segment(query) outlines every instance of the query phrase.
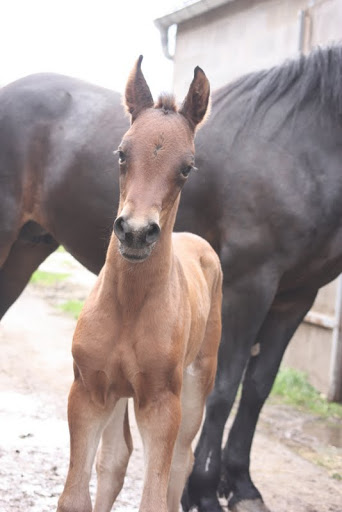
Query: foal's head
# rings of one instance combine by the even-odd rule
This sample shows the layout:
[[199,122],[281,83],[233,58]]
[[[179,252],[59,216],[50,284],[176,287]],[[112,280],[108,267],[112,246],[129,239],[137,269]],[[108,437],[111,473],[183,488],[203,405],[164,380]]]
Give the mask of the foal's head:
[[166,227],[171,231],[174,223],[180,192],[194,166],[194,138],[196,127],[203,119],[207,111],[210,91],[209,83],[204,73],[198,66],[195,70],[194,78],[181,108],[177,109],[172,96],[161,96],[155,105],[150,91],[141,70],[142,57],[140,57],[130,75],[125,92],[125,102],[131,117],[131,126],[124,136],[118,150],[120,169],[120,203],[118,216],[114,224],[114,231],[119,241],[120,253],[129,261],[143,261],[148,257]]

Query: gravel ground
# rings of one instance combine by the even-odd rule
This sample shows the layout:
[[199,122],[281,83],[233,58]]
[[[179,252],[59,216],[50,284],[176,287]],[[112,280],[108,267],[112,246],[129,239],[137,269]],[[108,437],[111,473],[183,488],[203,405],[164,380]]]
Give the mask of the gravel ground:
[[[43,266],[44,270],[70,272],[70,278],[50,288],[29,285],[21,297],[6,315],[0,327],[0,349],[1,353],[0,374],[0,512],[48,512],[56,510],[57,501],[62,489],[67,469],[69,448],[66,415],[66,401],[72,378],[72,367],[70,349],[75,320],[60,312],[56,306],[68,298],[84,299],[94,281],[94,277],[73,261],[66,253],[55,253]],[[336,479],[336,475],[342,474],[342,449],[329,444],[326,440],[308,433],[307,425],[316,419],[284,406],[270,404],[265,407],[254,442],[251,462],[254,481],[263,493],[265,501],[273,512],[342,512],[342,482]],[[113,509],[120,512],[132,512],[138,509],[143,477],[143,462],[142,447],[132,413],[131,420],[134,449],[129,465],[124,487]],[[95,483],[93,478],[90,490],[94,493]]]

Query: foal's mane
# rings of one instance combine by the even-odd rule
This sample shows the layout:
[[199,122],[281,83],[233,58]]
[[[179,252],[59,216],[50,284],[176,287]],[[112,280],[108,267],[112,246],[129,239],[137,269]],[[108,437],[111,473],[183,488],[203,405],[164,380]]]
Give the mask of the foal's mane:
[[249,117],[257,113],[261,107],[267,109],[287,94],[292,94],[292,104],[289,111],[295,111],[307,100],[314,98],[317,105],[327,105],[337,114],[342,114],[342,45],[337,45],[324,48],[319,47],[306,56],[302,56],[294,60],[289,60],[279,66],[246,75],[216,91],[213,98],[214,104],[226,99],[230,103],[235,97],[246,94],[248,95]]

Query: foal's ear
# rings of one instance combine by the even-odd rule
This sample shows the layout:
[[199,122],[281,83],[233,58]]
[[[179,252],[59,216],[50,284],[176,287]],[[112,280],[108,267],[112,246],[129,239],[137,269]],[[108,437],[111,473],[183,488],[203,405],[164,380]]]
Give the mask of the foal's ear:
[[209,98],[210,94],[210,84],[205,74],[201,68],[197,66],[194,71],[194,77],[189,89],[188,93],[179,111],[183,115],[186,117],[193,129],[203,120],[208,109]]
[[153,107],[154,103],[152,96],[141,69],[141,63],[144,56],[140,55],[131,72],[126,85],[125,94],[125,103],[128,111],[131,115],[131,122],[133,123],[141,111],[147,108]]

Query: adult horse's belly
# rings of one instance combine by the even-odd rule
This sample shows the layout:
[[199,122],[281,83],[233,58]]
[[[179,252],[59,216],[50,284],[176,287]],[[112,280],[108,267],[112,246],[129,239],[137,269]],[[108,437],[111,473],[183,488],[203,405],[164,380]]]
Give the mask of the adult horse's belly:
[[319,288],[327,284],[338,276],[342,271],[342,229],[338,229],[331,237],[320,244],[320,248],[314,247],[308,256],[292,267],[290,271],[285,272],[280,282],[279,290],[285,290],[303,287],[315,289]]

